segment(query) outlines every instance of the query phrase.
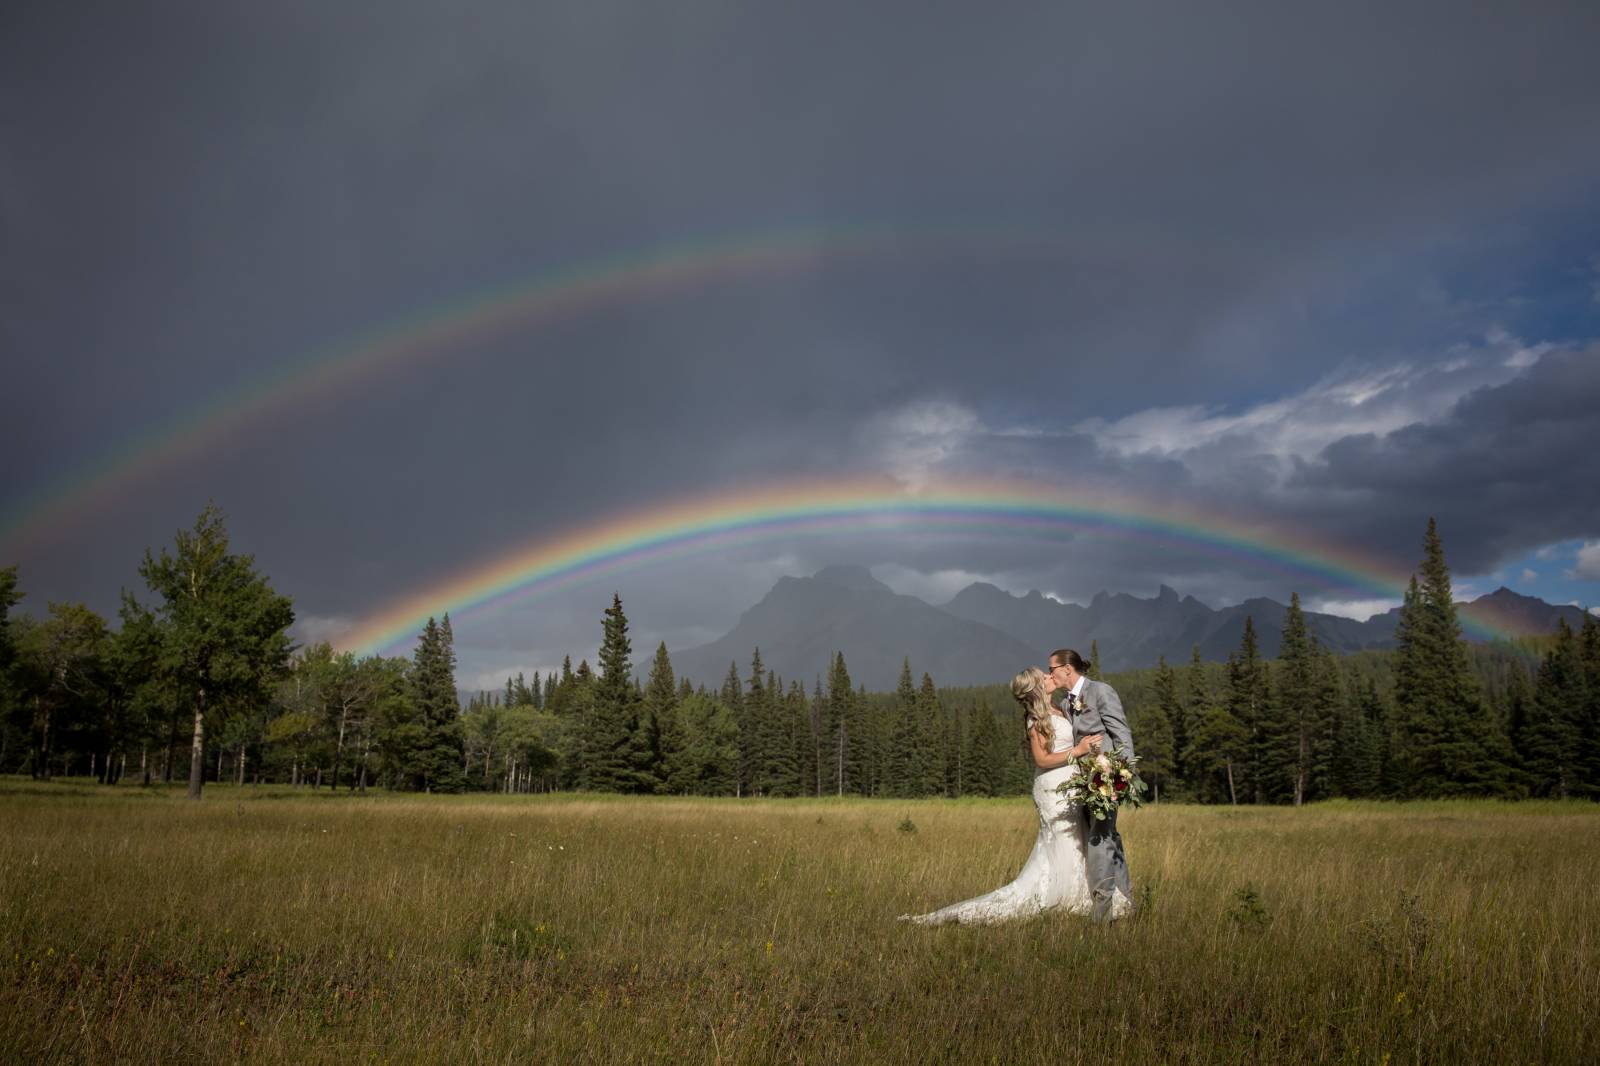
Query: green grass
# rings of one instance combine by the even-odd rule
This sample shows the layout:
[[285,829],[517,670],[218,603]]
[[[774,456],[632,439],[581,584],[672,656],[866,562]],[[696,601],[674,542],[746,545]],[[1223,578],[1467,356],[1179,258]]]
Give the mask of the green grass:
[[1590,805],[1442,803],[1239,810],[1163,805],[1128,814],[1123,827],[1142,915],[1108,930],[1060,914],[989,929],[905,927],[893,918],[975,895],[1012,877],[1032,844],[1030,801],[745,801],[590,797],[333,797],[298,791],[209,786],[200,805],[171,790],[0,781],[0,1062],[963,1062],[1584,1062],[1600,1057],[1595,1005],[1600,1002],[1600,809]]

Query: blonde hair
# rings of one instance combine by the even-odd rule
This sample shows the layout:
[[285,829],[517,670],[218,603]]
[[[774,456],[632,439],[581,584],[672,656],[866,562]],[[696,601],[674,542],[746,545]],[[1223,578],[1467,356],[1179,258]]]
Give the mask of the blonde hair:
[[1050,720],[1052,716],[1049,698],[1043,686],[1047,676],[1039,667],[1029,667],[1015,675],[1011,686],[1014,698],[1022,705],[1025,715],[1025,730],[1037,730],[1048,748],[1054,739],[1054,729]]

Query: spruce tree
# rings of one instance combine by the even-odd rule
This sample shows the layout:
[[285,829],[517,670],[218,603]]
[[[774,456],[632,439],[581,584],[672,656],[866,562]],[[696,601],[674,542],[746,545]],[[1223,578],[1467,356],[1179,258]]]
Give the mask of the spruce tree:
[[1097,640],[1092,640],[1089,668],[1087,677],[1093,680],[1101,680],[1103,672]]
[[573,713],[573,698],[575,691],[576,679],[569,654],[563,657],[560,680],[558,684],[553,671],[547,682],[547,690],[545,704],[546,710],[555,715],[569,715]]
[[727,710],[733,723],[733,744],[734,748],[733,773],[733,795],[743,795],[750,791],[746,754],[749,744],[749,730],[744,719],[744,682],[739,681],[739,664],[730,659],[728,663],[728,675],[722,679],[722,691],[716,700]]
[[[1355,798],[1379,796],[1385,794],[1385,777],[1391,727],[1388,709],[1378,691],[1375,679],[1368,677],[1359,697],[1351,701],[1350,717],[1355,727],[1349,730],[1350,740],[1347,759],[1340,777],[1343,794]],[[1345,744],[1336,747],[1336,758],[1346,753]]]
[[1413,575],[1397,626],[1395,697],[1396,711],[1394,758],[1401,795],[1413,796],[1492,794],[1505,792],[1505,738],[1483,706],[1461,634],[1448,569],[1434,519],[1429,520],[1420,575]]
[[1282,636],[1274,721],[1263,726],[1264,756],[1260,768],[1270,799],[1291,798],[1295,806],[1302,805],[1309,789],[1312,757],[1312,739],[1318,714],[1318,689],[1315,647],[1305,621],[1297,592],[1292,592]]
[[1001,792],[1002,769],[1000,746],[1002,742],[994,714],[988,706],[980,704],[970,712],[965,777],[966,794],[988,796],[997,796]]
[[919,739],[919,771],[918,794],[926,796],[946,794],[944,772],[946,737],[945,718],[934,682],[930,674],[925,672],[922,677],[917,699],[916,714],[922,733]]
[[958,702],[951,708],[946,724],[945,760],[944,773],[946,784],[946,794],[953,797],[960,797],[966,793],[965,779],[969,740],[968,735],[970,718],[964,702]]
[[[1334,762],[1336,755],[1336,735],[1342,724],[1350,720],[1354,712],[1346,695],[1338,662],[1330,650],[1320,645],[1313,634],[1311,643],[1315,656],[1315,699],[1307,737],[1308,743],[1307,799],[1320,799],[1335,793]],[[1357,735],[1358,744],[1366,744],[1365,735]]]
[[1521,754],[1530,789],[1534,795],[1565,798],[1582,793],[1586,783],[1581,769],[1583,745],[1583,711],[1587,698],[1583,661],[1579,641],[1564,619],[1559,619],[1555,641],[1540,663],[1529,720],[1521,731]]
[[646,740],[638,734],[635,687],[633,682],[628,624],[619,596],[614,594],[613,605],[604,612],[602,641],[598,656],[600,671],[594,683],[589,719],[583,725],[588,787],[599,791],[630,792],[643,790],[649,785],[641,773],[641,763],[648,763],[641,749]]
[[810,791],[811,783],[804,763],[810,747],[809,707],[804,688],[797,680],[791,680],[786,694],[779,703],[776,695],[781,689],[781,682],[770,683],[769,692],[773,693],[776,728],[774,735],[774,750],[766,767],[774,794],[782,796],[798,796]]
[[770,716],[766,672],[757,646],[753,651],[750,672],[739,718],[740,752],[740,775],[743,793],[756,795],[765,794],[770,790],[763,770],[763,758],[767,741],[767,722]]
[[809,762],[816,796],[820,797],[823,793],[827,762],[824,756],[825,744],[828,735],[827,728],[827,703],[824,698],[821,678],[818,674],[814,680],[814,687],[810,709],[811,756]]
[[1176,756],[1176,740],[1171,721],[1182,713],[1174,672],[1161,655],[1155,678],[1155,699],[1139,706],[1130,725],[1138,740],[1141,776],[1150,782],[1154,799],[1159,801],[1162,788],[1172,790]]
[[1579,711],[1579,740],[1577,781],[1574,790],[1575,794],[1592,799],[1600,799],[1600,622],[1591,611],[1587,611],[1579,638],[1579,654],[1584,682],[1585,696]]
[[413,756],[412,785],[422,791],[451,793],[465,791],[465,741],[460,719],[459,699],[454,680],[455,659],[452,631],[447,613],[440,623],[431,617],[427,620],[414,653],[411,675],[413,699],[419,714],[421,735]]
[[1173,721],[1174,743],[1176,754],[1176,777],[1188,784],[1192,784],[1187,764],[1187,757],[1192,741],[1193,734],[1201,719],[1209,712],[1213,705],[1213,699],[1198,644],[1193,644],[1191,654],[1191,659],[1187,672],[1182,711],[1180,715]]
[[825,735],[824,756],[828,763],[824,775],[829,791],[839,795],[855,787],[856,768],[852,755],[855,750],[851,735],[855,723],[856,697],[842,652],[835,652],[829,674],[825,721]]
[[659,792],[667,791],[665,766],[669,753],[682,747],[683,735],[675,714],[680,696],[665,643],[661,641],[655,654],[643,699],[641,718],[647,718],[651,722],[655,740],[653,790]]
[[1240,769],[1248,760],[1250,751],[1250,737],[1248,728],[1228,706],[1212,706],[1202,714],[1193,729],[1189,748],[1184,757],[1196,796],[1203,802],[1225,802],[1236,805],[1243,796],[1248,802],[1249,796],[1243,790]]
[[1230,791],[1250,802],[1265,802],[1268,784],[1263,780],[1262,765],[1271,761],[1267,753],[1272,718],[1270,680],[1266,664],[1261,659],[1252,615],[1246,616],[1239,650],[1230,657],[1228,664],[1228,708],[1245,731],[1246,747],[1238,759],[1228,761],[1233,779]]
[[916,795],[920,786],[918,757],[916,707],[917,697],[908,657],[903,664],[895,696],[892,738],[889,754],[887,780],[889,794],[898,797],[910,797]]

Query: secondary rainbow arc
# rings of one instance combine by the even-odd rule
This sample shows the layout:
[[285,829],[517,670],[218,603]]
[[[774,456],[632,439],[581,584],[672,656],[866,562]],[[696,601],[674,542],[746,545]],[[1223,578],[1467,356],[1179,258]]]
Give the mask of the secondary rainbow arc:
[[66,477],[23,498],[0,515],[0,547],[15,549],[70,529],[71,523],[254,423],[293,406],[302,399],[355,385],[381,370],[395,371],[489,339],[507,331],[706,287],[800,273],[843,260],[960,255],[1060,254],[1078,246],[1064,236],[1012,227],[962,228],[857,225],[763,230],[720,239],[685,242],[582,263],[474,293],[335,344],[211,400],[203,406],[123,440]]

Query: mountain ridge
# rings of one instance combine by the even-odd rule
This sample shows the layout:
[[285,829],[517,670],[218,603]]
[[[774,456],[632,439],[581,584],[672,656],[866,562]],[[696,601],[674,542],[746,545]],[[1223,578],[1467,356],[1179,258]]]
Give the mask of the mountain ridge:
[[[766,668],[807,685],[826,674],[834,652],[843,652],[853,681],[877,692],[894,688],[907,657],[917,677],[926,671],[941,685],[993,684],[1031,663],[1041,663],[1055,647],[1075,647],[1087,657],[1097,641],[1106,671],[1187,661],[1196,646],[1206,661],[1223,660],[1240,645],[1245,618],[1252,618],[1262,655],[1272,659],[1278,652],[1287,605],[1263,596],[1217,609],[1163,584],[1152,598],[1101,591],[1086,605],[1057,601],[1035,590],[1018,595],[982,581],[969,584],[941,605],[896,592],[861,566],[829,566],[808,577],[783,576],[722,638],[672,655],[677,674],[712,688],[720,686],[732,662],[746,681],[752,652],[759,647]],[[1463,614],[1517,635],[1552,632],[1559,617],[1581,626],[1584,611],[1519,594],[1503,586],[1472,601],[1457,603]],[[1338,653],[1392,649],[1399,608],[1361,620],[1306,610],[1307,625],[1320,644]]]

